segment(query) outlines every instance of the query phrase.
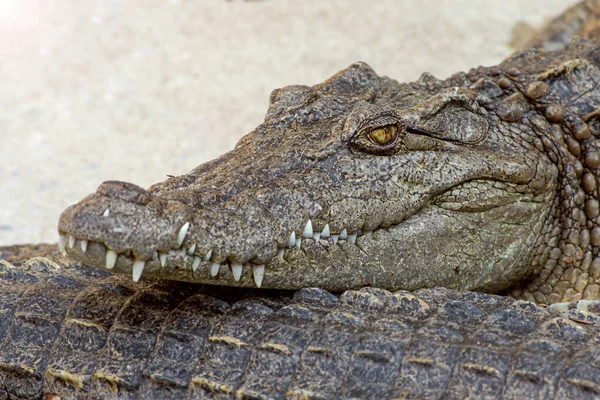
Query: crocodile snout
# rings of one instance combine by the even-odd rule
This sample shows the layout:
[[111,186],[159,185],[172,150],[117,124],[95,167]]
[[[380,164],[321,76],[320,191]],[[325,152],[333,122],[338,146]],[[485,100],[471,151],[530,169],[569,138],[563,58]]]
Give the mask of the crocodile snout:
[[140,187],[130,183],[117,181],[109,181],[101,184],[95,193],[66,209],[59,218],[59,245],[61,252],[75,255],[91,265],[102,265],[109,269],[133,263],[136,271],[133,278],[139,278],[147,261],[158,259],[158,252],[165,252],[181,247],[189,226],[189,211],[187,206],[179,202],[160,198]]

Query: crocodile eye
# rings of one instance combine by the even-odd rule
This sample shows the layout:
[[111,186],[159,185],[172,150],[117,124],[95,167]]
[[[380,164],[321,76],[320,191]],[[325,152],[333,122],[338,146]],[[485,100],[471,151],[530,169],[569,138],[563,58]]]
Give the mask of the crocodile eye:
[[405,148],[403,139],[406,135],[406,127],[397,114],[392,111],[388,111],[377,115],[363,121],[355,128],[349,128],[351,135],[348,141],[349,146],[352,151],[358,151],[370,154],[387,156],[395,154]]
[[382,127],[378,127],[371,130],[368,134],[369,138],[374,144],[383,146],[388,144],[396,138],[398,130],[398,128],[395,124],[393,125],[387,125]]

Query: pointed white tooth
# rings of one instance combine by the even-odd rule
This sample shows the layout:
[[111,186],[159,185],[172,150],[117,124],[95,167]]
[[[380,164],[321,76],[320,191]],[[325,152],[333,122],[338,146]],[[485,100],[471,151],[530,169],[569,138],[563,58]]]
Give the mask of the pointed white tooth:
[[203,259],[203,261],[209,261],[212,254],[212,249],[210,249],[206,254]]
[[302,238],[312,238],[313,236],[313,232],[312,223],[310,218],[306,224],[306,225],[302,234]]
[[296,238],[295,231],[292,231],[289,238],[288,243],[288,247],[293,247],[296,243]]
[[320,232],[314,232],[313,235],[313,239],[316,241],[320,240],[321,234]]
[[253,268],[253,275],[255,283],[258,288],[260,288],[263,280],[264,274],[265,265],[254,265]]
[[177,247],[180,247],[182,244],[184,240],[190,225],[189,222],[186,222],[180,229],[178,233],[177,240]]
[[283,248],[279,250],[277,256],[280,260],[283,260],[284,254],[284,250]]
[[167,254],[165,253],[160,253],[159,256],[160,263],[163,268],[165,267],[167,259]]
[[297,238],[296,241],[296,243],[295,244],[298,249],[302,248],[301,247],[301,238]]
[[88,241],[86,240],[81,240],[80,242],[80,246],[81,250],[85,253],[87,251]]
[[68,246],[71,248],[73,248],[75,245],[76,240],[74,236],[70,235],[68,237]]
[[240,280],[242,272],[242,264],[233,264],[232,263],[231,268],[235,281],[237,282]]
[[211,265],[211,277],[215,277],[218,275],[220,267],[220,264],[215,262],[214,261]]
[[113,269],[115,265],[117,258],[117,254],[113,251],[109,249],[107,249],[106,256],[106,268],[109,269]]
[[364,234],[364,236],[371,237],[372,237],[372,235],[373,231],[365,231]]
[[66,255],[66,237],[63,235],[59,235],[58,245],[59,249],[59,253],[63,255]]
[[346,229],[345,229],[340,233],[339,238],[341,240],[346,240],[348,238],[348,234]]
[[158,251],[155,251],[152,256],[152,260],[157,260],[158,258]]
[[141,276],[145,266],[145,261],[136,259],[133,264],[132,271],[132,277],[134,282],[138,282]]
[[357,234],[352,234],[348,235],[348,241],[353,244],[357,243],[356,242],[357,236]]
[[324,238],[329,238],[330,236],[330,229],[328,224],[326,224],[321,233],[321,237]]
[[194,252],[196,248],[196,244],[195,243],[191,245],[187,251],[188,254],[190,255],[194,254]]
[[194,259],[192,267],[192,271],[195,272],[196,272],[200,264],[201,260],[199,257],[195,256]]
[[110,214],[110,209],[108,208],[106,208],[103,213],[102,215],[105,217],[108,217]]
[[339,235],[334,235],[336,234],[332,235],[331,236],[332,241],[333,239],[334,244],[337,244],[339,237]]

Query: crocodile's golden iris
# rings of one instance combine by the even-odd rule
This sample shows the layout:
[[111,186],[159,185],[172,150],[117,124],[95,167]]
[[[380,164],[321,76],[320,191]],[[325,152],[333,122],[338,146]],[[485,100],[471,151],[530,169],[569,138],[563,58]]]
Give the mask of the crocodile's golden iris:
[[374,129],[369,132],[369,137],[375,144],[382,145],[386,145],[393,141],[397,134],[397,129],[398,129],[396,125],[388,125],[380,127]]

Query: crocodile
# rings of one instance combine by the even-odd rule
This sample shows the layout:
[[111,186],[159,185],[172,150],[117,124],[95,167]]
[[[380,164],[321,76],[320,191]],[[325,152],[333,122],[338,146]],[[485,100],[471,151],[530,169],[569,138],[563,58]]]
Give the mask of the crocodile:
[[[127,182],[110,181],[60,215],[58,248],[44,245],[0,248],[0,337],[0,391],[6,398],[400,398],[600,398],[600,369],[598,303],[600,288],[598,170],[600,166],[599,117],[600,47],[593,41],[576,39],[551,51],[538,47],[518,52],[495,67],[481,67],[440,80],[426,73],[416,82],[403,84],[375,73],[366,63],[356,63],[317,86],[289,86],[272,92],[265,122],[241,140],[234,150],[185,174],[144,189]],[[594,2],[586,1],[559,20],[582,32],[580,10],[589,12]],[[558,38],[556,32],[538,36],[541,45]],[[542,306],[561,302],[557,310]],[[511,297],[481,293],[498,291]]]
[[209,284],[294,290],[316,286],[336,292],[370,285],[390,290],[414,290],[425,287],[445,287],[490,292],[509,291],[514,297],[547,304],[600,297],[600,206],[598,200],[600,77],[600,48],[595,42],[577,38],[558,51],[535,48],[516,53],[495,67],[479,67],[440,81],[428,73],[412,84],[378,76],[366,63],[356,63],[316,86],[292,85],[272,92],[264,123],[240,140],[235,149],[180,176],[174,176],[146,190],[129,182],[105,181],[95,192],[63,212],[59,220],[60,249],[85,264],[130,274],[136,281],[143,275]]
[[77,263],[60,255],[55,245],[3,247],[0,252],[0,388],[1,398],[46,399],[321,399],[344,398],[382,399],[389,398],[420,399],[600,399],[600,314],[573,307],[565,313],[509,297],[441,288],[391,292],[376,288],[353,289],[336,296],[322,289],[305,288],[296,292],[222,287],[150,278],[134,282],[130,277]]

